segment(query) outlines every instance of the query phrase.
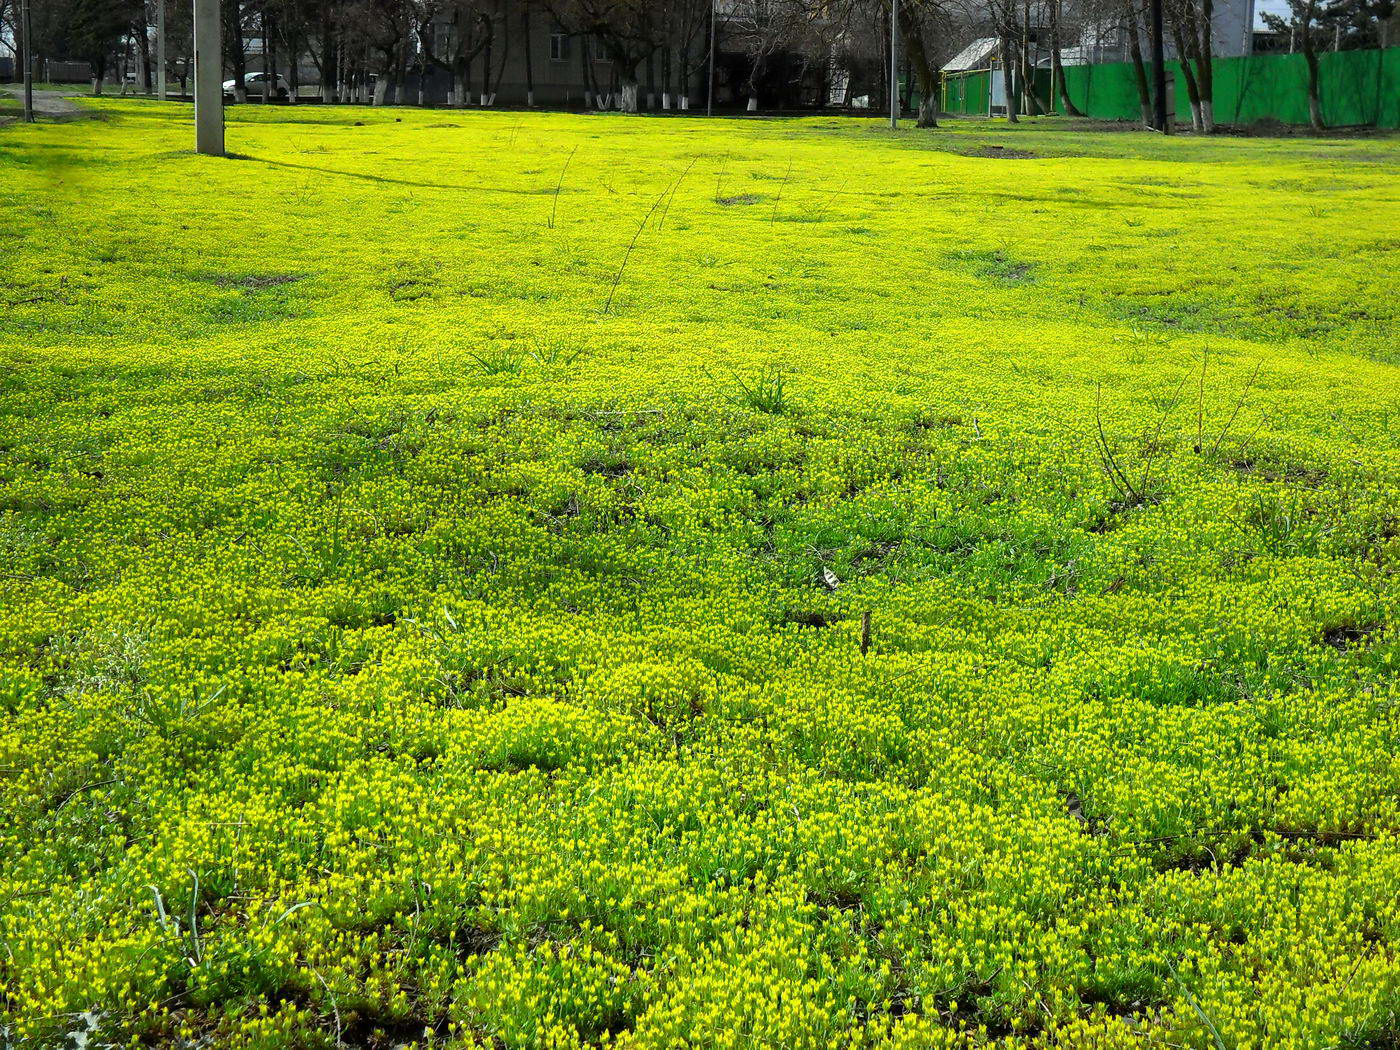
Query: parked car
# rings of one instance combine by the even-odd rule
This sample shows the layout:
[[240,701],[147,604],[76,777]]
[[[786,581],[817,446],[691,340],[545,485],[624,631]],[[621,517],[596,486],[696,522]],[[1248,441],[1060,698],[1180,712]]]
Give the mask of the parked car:
[[[272,82],[273,97],[283,101],[290,97],[290,86],[287,80],[279,75],[274,77],[262,72],[255,72],[245,75],[244,82],[249,100],[262,100],[265,82]],[[233,97],[237,80],[231,79],[223,82],[223,93],[227,96]]]

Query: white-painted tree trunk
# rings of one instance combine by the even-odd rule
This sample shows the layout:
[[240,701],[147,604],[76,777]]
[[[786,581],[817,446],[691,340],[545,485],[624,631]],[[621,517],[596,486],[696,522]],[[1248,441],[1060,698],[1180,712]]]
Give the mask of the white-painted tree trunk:
[[747,109],[748,112],[756,112],[758,109],[758,99],[755,95],[748,98]]
[[661,109],[668,112],[671,108],[671,96],[669,92],[663,92],[661,95]]
[[638,109],[638,85],[634,83],[623,83],[618,100],[618,107],[621,112],[636,113]]
[[374,88],[372,105],[376,106],[382,106],[386,104],[386,100],[389,83],[389,77],[382,77],[377,80]]
[[690,100],[688,95],[683,94],[679,96],[679,109],[682,111],[689,111],[690,107]]

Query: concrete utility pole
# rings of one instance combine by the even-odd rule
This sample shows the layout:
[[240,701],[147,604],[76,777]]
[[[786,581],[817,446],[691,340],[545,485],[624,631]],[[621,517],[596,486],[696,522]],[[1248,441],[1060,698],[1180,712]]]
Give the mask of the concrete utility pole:
[[1156,130],[1164,134],[1169,133],[1164,50],[1163,4],[1162,0],[1150,0],[1150,43],[1153,67],[1153,121]]
[[897,129],[899,108],[898,53],[898,8],[899,0],[891,0],[890,21],[890,129]]
[[157,96],[160,101],[167,101],[166,42],[165,19],[165,0],[156,0],[156,50],[157,72]]
[[23,55],[23,121],[29,123],[35,122],[33,103],[33,57],[31,47],[32,30],[30,10],[30,0],[21,0],[20,21],[21,44]]
[[223,100],[222,87],[222,54],[220,0],[194,0],[195,92],[196,151],[201,154],[221,157],[225,155]]

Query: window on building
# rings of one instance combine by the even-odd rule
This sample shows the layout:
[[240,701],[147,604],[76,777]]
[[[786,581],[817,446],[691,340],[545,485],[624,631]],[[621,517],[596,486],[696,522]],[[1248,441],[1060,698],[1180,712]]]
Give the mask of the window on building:
[[550,36],[550,57],[552,61],[559,62],[567,61],[569,54],[569,38],[564,32],[556,31]]

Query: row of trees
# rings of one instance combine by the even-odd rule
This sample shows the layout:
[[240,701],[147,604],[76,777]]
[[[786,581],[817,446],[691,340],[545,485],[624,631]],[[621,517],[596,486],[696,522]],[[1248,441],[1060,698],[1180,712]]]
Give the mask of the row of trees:
[[1265,24],[1281,38],[1287,37],[1290,50],[1301,51],[1307,64],[1309,116],[1311,126],[1318,131],[1324,127],[1320,96],[1320,73],[1319,52],[1326,49],[1387,47],[1392,42],[1390,34],[1397,17],[1395,0],[1287,0],[1288,14],[1264,13]]
[[[591,104],[636,111],[645,104],[688,107],[688,90],[709,63],[712,38],[736,67],[737,88],[756,109],[773,78],[811,75],[828,95],[830,70],[845,70],[845,92],[886,99],[890,0],[223,0],[225,61],[239,99],[246,98],[245,80],[255,67],[287,78],[294,97],[306,62],[313,66],[323,94],[329,100],[382,102],[391,90],[398,102],[407,101],[405,85],[421,84],[432,70],[449,76],[454,103],[492,105],[510,54],[522,58],[533,95],[533,66],[542,59],[530,50],[542,23],[573,41]],[[149,90],[153,80],[153,28],[158,0],[44,0],[34,5],[35,53],[90,63],[98,85],[114,73]],[[936,111],[939,65],[951,49],[954,23],[968,21],[954,7],[965,0],[899,0],[902,58],[925,102],[922,115],[930,123]],[[183,83],[192,62],[191,0],[165,0],[167,73]],[[0,25],[16,29],[0,36],[17,37],[17,0],[0,0]],[[600,83],[593,58],[608,59],[609,81]]]
[[[137,18],[143,0],[33,0],[30,5],[32,44],[35,54],[61,57],[89,64],[97,78],[104,76],[118,48],[118,43]],[[0,0],[0,36],[15,42],[16,58],[20,36],[20,0]]]
[[[755,110],[774,81],[810,81],[806,100],[822,104],[865,96],[877,107],[887,103],[891,9],[897,18],[908,108],[917,89],[920,125],[936,124],[941,66],[960,45],[975,37],[995,38],[1012,107],[1034,115],[1054,108],[1078,114],[1064,87],[1062,44],[1085,35],[1109,39],[1134,66],[1143,121],[1151,123],[1145,0],[654,0],[652,0],[223,0],[226,60],[239,99],[246,98],[245,79],[254,66],[287,77],[296,96],[305,61],[314,66],[324,98],[336,101],[412,101],[405,88],[416,83],[419,103],[430,72],[449,77],[453,103],[493,105],[509,56],[523,57],[529,105],[534,103],[534,42],[542,25],[574,42],[589,105],[633,111],[643,107],[688,108],[688,91],[710,59],[710,39],[718,39],[730,80]],[[100,82],[117,54],[145,90],[152,82],[151,27],[159,0],[44,0],[33,4],[36,51],[89,62]],[[1384,27],[1395,11],[1395,0],[1288,0],[1290,13],[1264,17],[1306,56],[1311,76],[1313,123],[1322,124],[1317,97],[1317,51],[1331,46],[1384,46]],[[1166,35],[1178,58],[1195,128],[1214,131],[1212,67],[1214,0],[1164,0]],[[187,78],[192,50],[189,0],[166,0],[167,62],[175,79]],[[0,0],[0,25],[16,25],[18,0]],[[1048,52],[1051,90],[1043,95],[1034,70]],[[608,81],[601,82],[593,58],[607,58]]]

